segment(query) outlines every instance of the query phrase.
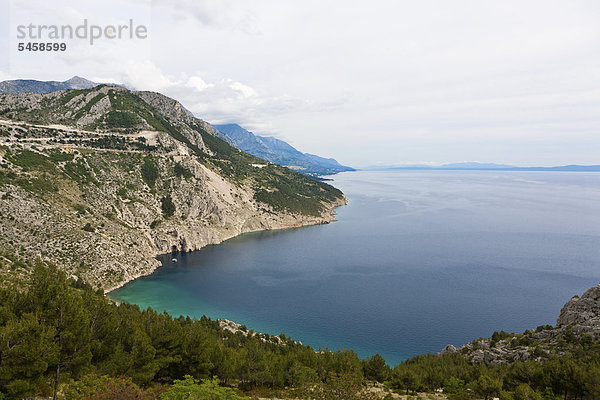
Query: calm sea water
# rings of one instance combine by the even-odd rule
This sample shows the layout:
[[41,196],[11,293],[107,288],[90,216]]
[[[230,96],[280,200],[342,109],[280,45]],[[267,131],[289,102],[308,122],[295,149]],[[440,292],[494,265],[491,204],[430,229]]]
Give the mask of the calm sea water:
[[380,352],[391,365],[419,353],[440,351],[447,343],[459,345],[498,330],[521,331],[543,324],[554,324],[561,307],[569,298],[600,282],[600,173],[540,172],[488,172],[426,171],[364,172],[337,174],[333,183],[350,198],[349,205],[338,209],[339,221],[328,225],[248,234],[191,254],[180,255],[178,264],[170,263],[170,255],[163,258],[165,267],[112,293],[111,298],[179,315],[230,319],[256,330],[273,334],[283,333],[316,348],[351,348],[364,357]]

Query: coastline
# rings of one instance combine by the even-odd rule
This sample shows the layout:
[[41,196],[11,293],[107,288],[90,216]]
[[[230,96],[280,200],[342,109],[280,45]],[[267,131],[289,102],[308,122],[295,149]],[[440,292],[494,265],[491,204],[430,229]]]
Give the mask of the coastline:
[[[327,224],[337,221],[336,214],[336,208],[347,205],[349,199],[345,195],[337,201],[327,204],[327,208],[321,216],[304,219],[302,215],[298,221],[298,215],[287,214],[298,222],[270,226],[253,229],[249,225],[244,225],[239,232],[218,237],[212,237],[213,241],[206,242],[199,246],[194,246],[193,251],[199,251],[205,247],[211,245],[218,245],[226,241],[245,234],[256,232],[283,230],[312,226]],[[108,288],[104,289],[104,295],[109,298],[109,294],[140,278],[150,275],[163,266],[162,262],[158,260],[159,257],[173,253],[156,251],[150,257],[153,261],[147,260],[155,267],[150,270],[131,275],[129,278]],[[244,230],[245,226],[247,226],[251,229]],[[181,251],[176,252],[181,254]]]

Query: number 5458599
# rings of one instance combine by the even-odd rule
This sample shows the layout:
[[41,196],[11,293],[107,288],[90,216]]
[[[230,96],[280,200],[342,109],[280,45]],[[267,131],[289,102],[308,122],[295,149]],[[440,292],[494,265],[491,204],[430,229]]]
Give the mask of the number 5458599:
[[34,52],[41,51],[39,52],[50,51],[66,51],[66,43],[50,42],[42,43],[32,42],[24,43],[20,42],[22,43],[18,43],[18,51],[27,51]]

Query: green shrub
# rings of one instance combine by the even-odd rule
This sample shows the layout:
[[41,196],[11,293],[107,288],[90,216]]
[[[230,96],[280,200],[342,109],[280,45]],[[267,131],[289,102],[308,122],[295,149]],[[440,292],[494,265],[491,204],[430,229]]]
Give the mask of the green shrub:
[[176,163],[174,169],[175,175],[178,177],[182,177],[182,176],[187,179],[191,178],[193,175],[190,171],[181,164],[180,163]]
[[76,160],[71,162],[67,162],[64,167],[64,173],[69,177],[75,181],[81,184],[90,183],[97,183],[96,180],[83,162],[79,160]]
[[144,158],[144,163],[141,168],[142,176],[144,180],[149,186],[154,187],[155,182],[158,178],[159,174],[158,168],[152,157],[148,156]]
[[161,207],[163,214],[166,218],[173,216],[176,210],[176,208],[174,204],[170,195],[166,195],[168,196],[164,196],[161,200]]
[[160,397],[161,400],[243,400],[248,398],[238,396],[233,389],[225,387],[219,385],[219,379],[215,377],[211,380],[205,379],[200,382],[189,375],[185,375],[184,380],[175,380],[174,384],[165,392]]
[[160,393],[164,391],[164,388],[160,386],[148,389],[143,389],[131,381],[131,378],[102,376],[94,374],[89,374],[76,381],[72,381],[63,386],[62,390],[64,400],[95,399],[93,400],[110,399],[128,400],[141,399],[151,399],[156,398]]
[[25,190],[36,193],[43,196],[52,192],[56,192],[59,190],[57,185],[53,181],[48,179],[34,178],[19,178],[12,182]]

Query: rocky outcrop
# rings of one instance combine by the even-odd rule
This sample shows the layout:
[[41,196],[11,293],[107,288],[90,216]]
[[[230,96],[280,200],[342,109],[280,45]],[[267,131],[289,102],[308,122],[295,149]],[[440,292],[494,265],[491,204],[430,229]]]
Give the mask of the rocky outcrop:
[[581,297],[575,296],[565,304],[561,310],[555,327],[547,325],[519,334],[507,333],[503,332],[494,334],[491,338],[482,338],[458,347],[448,345],[439,353],[442,355],[456,353],[460,353],[474,363],[497,364],[533,360],[540,362],[554,354],[560,355],[569,350],[571,345],[578,346],[578,341],[600,339],[600,284],[587,290]]
[[302,342],[293,340],[285,337],[284,335],[275,336],[250,330],[243,325],[237,323],[226,319],[218,319],[219,326],[224,330],[230,332],[234,334],[239,334],[245,336],[255,336],[260,338],[264,342],[268,342],[284,346],[288,343],[298,345],[302,345]]
[[444,355],[445,354],[452,354],[457,352],[458,350],[454,345],[450,344],[449,344],[444,347],[440,354]]
[[578,332],[586,332],[591,334],[596,337],[600,337],[600,284],[587,290],[581,297],[575,296],[564,305],[557,320],[557,327],[564,327],[570,325],[573,331]]
[[[464,345],[457,348],[455,352],[464,355],[473,363],[484,363],[489,365],[534,360],[540,362],[550,354],[550,350],[545,348],[543,349],[521,344],[520,338],[515,335],[508,339],[495,342],[488,339],[481,339]],[[447,354],[448,352],[444,353],[443,350],[441,354]],[[531,337],[532,341],[537,339]]]

